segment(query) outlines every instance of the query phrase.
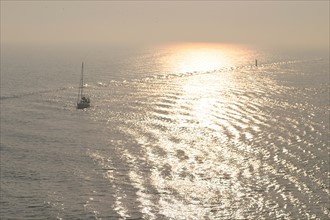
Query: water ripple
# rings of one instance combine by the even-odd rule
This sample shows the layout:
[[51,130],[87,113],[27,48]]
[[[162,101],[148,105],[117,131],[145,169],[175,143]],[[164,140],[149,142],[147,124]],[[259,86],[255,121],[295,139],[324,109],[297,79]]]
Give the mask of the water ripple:
[[[112,94],[111,108],[98,102],[99,111],[91,113],[95,120],[107,121],[112,130],[124,138],[125,142],[112,142],[116,157],[109,155],[109,161],[99,154],[91,156],[104,170],[105,176],[111,183],[116,191],[116,202],[114,208],[122,218],[131,217],[133,212],[138,211],[142,218],[151,219],[164,218],[189,219],[288,219],[329,218],[329,172],[328,168],[329,160],[325,152],[329,150],[326,143],[329,136],[325,131],[326,125],[317,115],[322,109],[300,97],[311,95],[309,91],[280,84],[268,73],[279,68],[282,63],[261,66],[260,69],[243,68],[190,75],[183,78],[175,76],[171,77],[161,77],[135,82],[128,87],[122,87],[122,93],[131,95]],[[125,100],[126,105],[123,111],[116,110],[116,103],[122,103],[121,99]],[[101,99],[105,91],[102,84],[99,95]],[[136,204],[131,204],[128,198],[135,198]],[[126,181],[128,185],[123,185],[120,181]],[[294,97],[287,96],[292,93]],[[284,65],[294,64],[289,62]],[[283,74],[279,71],[275,74]]]

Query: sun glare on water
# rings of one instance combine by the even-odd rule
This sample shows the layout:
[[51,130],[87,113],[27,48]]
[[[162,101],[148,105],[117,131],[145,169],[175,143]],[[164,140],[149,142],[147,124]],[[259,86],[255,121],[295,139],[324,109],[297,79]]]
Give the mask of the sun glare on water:
[[190,44],[182,44],[172,45],[168,48],[171,52],[170,56],[168,56],[166,62],[174,72],[185,73],[202,72],[206,72],[215,70],[233,65],[233,63],[230,58],[237,48],[231,47],[233,46],[222,44],[198,43]]
[[[220,75],[215,72],[217,71],[238,65],[237,60],[240,60],[243,54],[247,52],[245,48],[235,45],[208,43],[191,43],[189,44],[180,44],[172,45],[166,48],[170,52],[166,58],[167,65],[171,71],[185,75],[186,74],[192,74],[196,76],[194,77],[183,78],[181,81],[183,94],[185,95],[184,101],[190,100],[193,107],[194,116],[200,125],[212,126],[213,120],[210,111],[211,113],[219,98],[219,90],[223,90],[223,87],[229,86],[233,83],[230,74]],[[222,96],[221,101],[227,100]]]

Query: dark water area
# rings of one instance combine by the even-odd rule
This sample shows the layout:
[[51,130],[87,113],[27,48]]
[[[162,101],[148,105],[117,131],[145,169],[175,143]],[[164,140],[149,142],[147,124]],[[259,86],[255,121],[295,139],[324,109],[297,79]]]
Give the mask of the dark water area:
[[[330,219],[329,162],[329,54],[278,54],[237,47],[201,45],[175,46],[144,50],[98,50],[77,55],[56,53],[3,53],[1,57],[1,178],[0,219]],[[75,109],[82,60],[85,60],[85,91],[91,99],[93,106],[84,110]],[[258,68],[253,65],[258,58]]]

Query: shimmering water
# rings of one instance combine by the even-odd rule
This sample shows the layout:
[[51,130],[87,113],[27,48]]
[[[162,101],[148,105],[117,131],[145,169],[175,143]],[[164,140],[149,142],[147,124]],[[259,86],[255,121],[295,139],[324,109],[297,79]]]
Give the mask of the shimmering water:
[[[81,62],[69,55],[45,54],[41,51],[30,54],[5,52],[1,59],[1,219],[326,219],[330,218],[329,195],[329,63],[327,55],[309,56],[278,55],[244,48],[220,45],[174,45],[165,47],[132,51],[110,50],[106,53],[83,53],[86,66],[86,90],[92,101],[92,107],[86,110],[76,110],[75,105]],[[259,59],[259,67],[254,66],[254,58]]]

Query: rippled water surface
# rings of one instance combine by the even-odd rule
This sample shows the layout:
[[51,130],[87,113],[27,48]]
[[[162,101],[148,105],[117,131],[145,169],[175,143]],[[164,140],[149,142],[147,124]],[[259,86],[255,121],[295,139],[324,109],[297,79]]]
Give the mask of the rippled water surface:
[[[26,63],[5,59],[1,73],[1,218],[6,219],[219,219],[330,219],[329,195],[329,62],[327,57],[318,56],[312,58],[288,56],[281,57],[245,49],[211,45],[176,45],[155,50],[132,53],[128,56],[119,54],[106,57],[98,57],[86,64],[86,90],[92,101],[92,107],[82,111],[74,109],[81,64],[73,65],[63,61],[60,65],[43,61]],[[256,55],[260,61],[258,67],[253,66]]]

